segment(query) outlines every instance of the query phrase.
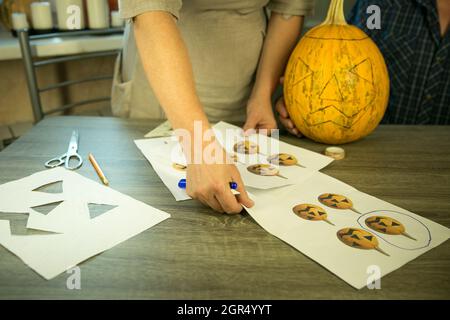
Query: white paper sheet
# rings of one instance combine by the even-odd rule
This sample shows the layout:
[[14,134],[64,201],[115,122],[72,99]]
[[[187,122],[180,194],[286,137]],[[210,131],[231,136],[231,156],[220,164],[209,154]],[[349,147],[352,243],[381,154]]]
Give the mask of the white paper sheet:
[[[213,126],[217,138],[227,151],[232,154],[235,153],[233,149],[235,142],[247,139],[259,145],[261,154],[257,156],[249,157],[239,154],[239,161],[247,163],[253,163],[260,162],[267,163],[267,158],[270,154],[281,153],[293,154],[297,159],[299,164],[310,170],[316,171],[320,170],[330,164],[333,160],[333,158],[300,147],[294,146],[279,140],[260,134],[253,134],[247,137],[242,136],[242,131],[239,127],[223,122],[219,122]],[[296,166],[290,167],[281,167],[287,176],[294,175],[303,169],[303,168]]]
[[180,179],[186,178],[186,173],[180,170],[177,170],[173,165],[177,163],[182,165],[186,165],[186,160],[183,154],[179,143],[171,137],[162,137],[164,138],[159,138],[135,140],[135,143],[140,150],[152,166],[165,185],[170,191],[177,201],[181,201],[191,199],[187,194],[185,189],[181,189],[177,186]]
[[[27,228],[55,232],[54,234],[38,235],[11,235],[10,225],[8,220],[0,220],[0,244],[16,255],[30,267],[46,279],[50,279],[91,257],[113,247],[170,217],[168,214],[82,176],[74,172],[60,168],[56,168],[39,172],[21,179],[0,185],[0,212],[11,213],[29,213]],[[51,194],[32,190],[56,181],[63,181],[63,192]],[[115,206],[110,210],[94,218],[90,217],[88,204],[103,204]],[[58,201],[64,201],[45,216],[31,208]]]
[[[217,139],[224,147],[230,155],[236,155],[238,158],[236,165],[246,186],[259,189],[269,189],[276,188],[301,182],[311,176],[315,171],[324,167],[333,161],[333,159],[311,151],[301,148],[292,146],[272,138],[257,134],[253,135],[247,138],[259,144],[260,148],[261,154],[246,155],[234,152],[233,147],[234,143],[243,140],[243,138],[238,127],[222,122],[221,122],[212,127],[215,131]],[[174,137],[163,137],[161,138],[134,140],[137,146],[152,165],[155,170],[164,183],[174,196],[177,201],[190,199],[185,190],[178,189],[178,182],[181,178],[185,178],[185,173],[173,168],[174,163],[185,165],[186,161],[180,146]],[[271,153],[289,153],[296,157],[303,167],[295,165],[291,166],[272,165],[272,167],[278,170],[278,174],[273,176],[263,176],[252,173],[248,169],[249,165],[260,164],[270,164],[267,154]]]
[[[300,184],[267,191],[252,189],[248,190],[255,202],[255,206],[246,210],[264,229],[292,246],[314,260],[357,289],[366,286],[369,275],[367,270],[371,266],[378,266],[383,276],[393,271],[422,254],[446,241],[450,236],[450,230],[432,221],[359,191],[344,183],[318,172]],[[346,228],[355,228],[370,232],[378,239],[378,247],[390,256],[385,255],[375,249],[366,249],[351,247],[338,239],[337,232]],[[417,240],[413,240],[403,235],[390,235],[375,231],[366,225],[365,220],[374,216],[383,216],[393,218],[404,225],[407,233]],[[333,224],[324,221],[307,220],[293,213],[293,208],[301,203],[321,207],[327,214],[327,220]],[[319,195],[333,193],[345,196],[353,202],[352,209],[338,209],[329,207],[318,200]]]
[[[179,144],[173,137],[164,137],[160,138],[135,140],[135,143],[150,163],[162,181],[176,199],[176,201],[181,201],[191,199],[187,194],[185,189],[178,188],[179,179],[186,179],[186,172],[176,168],[176,164],[182,165],[186,165],[186,160]],[[234,195],[238,195],[240,193],[235,190],[230,190]]]
[[[262,189],[278,188],[284,186],[296,184],[306,179],[319,170],[331,163],[333,159],[315,152],[310,151],[306,149],[290,145],[279,140],[260,134],[254,134],[244,137],[240,128],[224,122],[220,122],[213,126],[216,136],[220,143],[229,154],[237,156],[238,161],[237,166],[244,182],[247,187]],[[294,156],[298,161],[297,165],[286,166],[280,165],[272,165],[279,171],[279,175],[275,176],[260,176],[250,172],[247,168],[251,165],[258,164],[270,164],[269,159],[271,155],[281,154],[280,153],[288,154]],[[250,141],[253,145],[259,147],[258,154],[243,154],[235,151],[235,144],[246,140]]]

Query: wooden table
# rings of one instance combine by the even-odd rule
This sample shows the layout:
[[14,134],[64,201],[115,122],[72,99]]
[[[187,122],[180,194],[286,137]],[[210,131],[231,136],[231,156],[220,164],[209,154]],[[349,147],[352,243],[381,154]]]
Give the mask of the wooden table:
[[[17,258],[0,246],[0,298],[83,298],[242,299],[381,299],[450,298],[450,242],[447,242],[381,279],[382,290],[354,289],[307,257],[265,231],[247,214],[232,216],[216,214],[194,201],[176,202],[132,141],[141,137],[158,124],[158,122],[89,117],[54,117],[45,119],[24,136],[0,153],[0,184],[44,170],[43,163],[49,158],[64,151],[73,128],[80,130],[80,153],[86,158],[87,152],[93,152],[110,180],[112,188],[170,213],[172,218],[111,249],[81,264],[81,290],[68,290],[65,285],[69,274],[63,274],[47,282]],[[359,142],[346,145],[347,159],[333,163],[322,171],[363,191],[450,227],[450,126],[380,126],[373,134]],[[284,141],[319,152],[325,147],[305,139],[283,137]],[[77,172],[92,179],[98,179],[91,166],[87,163]]]

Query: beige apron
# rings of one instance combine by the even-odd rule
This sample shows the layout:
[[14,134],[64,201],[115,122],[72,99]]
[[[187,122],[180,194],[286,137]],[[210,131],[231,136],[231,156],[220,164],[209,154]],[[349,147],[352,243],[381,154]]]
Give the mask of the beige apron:
[[161,10],[170,12],[178,18],[178,26],[187,46],[193,69],[197,93],[208,117],[212,121],[244,121],[246,112],[246,104],[251,92],[267,26],[266,8],[285,14],[302,15],[311,13],[313,6],[313,0],[184,0],[181,7],[181,0],[124,0],[119,2],[122,17],[128,19],[126,27],[124,49],[121,55],[117,58],[112,94],[112,106],[114,114],[121,117],[163,119],[165,116],[146,78],[133,36],[132,18],[146,11]]

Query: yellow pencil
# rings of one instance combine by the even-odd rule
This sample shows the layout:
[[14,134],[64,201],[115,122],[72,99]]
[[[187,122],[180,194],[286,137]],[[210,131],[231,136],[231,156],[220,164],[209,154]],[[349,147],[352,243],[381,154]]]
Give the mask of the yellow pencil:
[[92,154],[90,152],[89,157],[89,159],[91,163],[104,185],[108,186],[109,185],[109,181],[108,180],[105,176],[102,170]]

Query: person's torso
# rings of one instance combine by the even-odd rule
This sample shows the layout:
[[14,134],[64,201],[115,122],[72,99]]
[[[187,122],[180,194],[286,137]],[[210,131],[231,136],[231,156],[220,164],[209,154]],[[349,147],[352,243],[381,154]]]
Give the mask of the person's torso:
[[[439,20],[434,0],[395,0],[391,1],[375,0],[359,0],[355,6],[350,21],[366,32],[377,44],[384,56],[388,67],[391,82],[390,99],[383,123],[411,124],[450,124],[450,50],[450,36],[449,32],[442,38],[440,34]],[[370,5],[376,5],[380,7],[381,21],[381,29],[369,29],[366,22],[369,15],[366,8]]]
[[178,24],[188,49],[193,68],[197,92],[207,113],[221,115],[236,112],[244,107],[250,93],[263,44],[267,23],[267,19],[264,8],[269,0],[184,0]]
[[[270,0],[184,0],[177,24],[187,47],[194,74],[197,93],[206,113],[212,121],[219,120],[239,121],[245,119],[245,107],[251,91],[262,48],[267,25],[265,7]],[[142,89],[149,92],[139,55],[136,55],[136,69],[133,73],[133,87],[134,96],[138,96],[141,103],[143,99]],[[131,116],[145,117],[145,110],[154,107],[146,105],[131,111]],[[133,34],[131,34],[127,47],[135,47]],[[147,100],[156,101],[152,98]]]

